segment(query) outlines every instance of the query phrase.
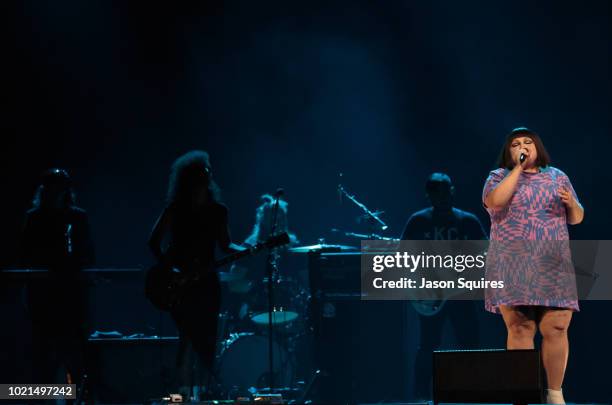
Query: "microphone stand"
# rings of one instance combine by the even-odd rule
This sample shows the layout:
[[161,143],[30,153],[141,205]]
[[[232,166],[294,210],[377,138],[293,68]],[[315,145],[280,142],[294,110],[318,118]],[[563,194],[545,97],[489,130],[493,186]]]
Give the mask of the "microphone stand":
[[335,228],[331,228],[331,232],[341,233],[345,236],[365,240],[378,240],[398,242],[400,239],[389,237],[383,236],[375,233],[367,234],[358,233],[347,231],[342,230]]
[[381,230],[385,231],[388,227],[385,222],[380,219],[377,213],[371,211],[363,204],[356,199],[355,196],[347,192],[340,183],[338,186],[338,191],[352,202],[363,211],[365,216],[370,218],[374,220],[379,225]]
[[[274,297],[273,292],[274,282],[273,278],[277,273],[277,257],[276,248],[271,248],[268,252],[266,263],[267,274],[268,278],[268,344],[269,354],[268,358],[269,364],[269,392],[273,394],[274,386],[274,360],[273,345],[274,339],[273,335],[274,329],[273,317],[274,311]],[[276,231],[279,203],[279,197],[283,194],[283,190],[279,188],[274,195],[274,201],[272,217],[272,222],[270,236],[274,235]]]

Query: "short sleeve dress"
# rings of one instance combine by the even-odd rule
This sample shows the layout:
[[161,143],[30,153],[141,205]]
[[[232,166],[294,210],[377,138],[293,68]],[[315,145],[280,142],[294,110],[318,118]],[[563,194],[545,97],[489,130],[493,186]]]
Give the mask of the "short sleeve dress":
[[[490,245],[487,254],[485,279],[490,280],[503,281],[504,288],[486,288],[485,293],[485,310],[499,314],[499,305],[534,305],[579,310],[574,269],[571,261],[566,209],[558,194],[558,187],[565,187],[578,200],[568,176],[559,169],[549,166],[536,173],[521,172],[518,182],[517,189],[506,207],[499,209],[486,208],[491,220]],[[482,195],[483,204],[488,194],[510,173],[508,169],[500,168],[491,171],[485,183]]]

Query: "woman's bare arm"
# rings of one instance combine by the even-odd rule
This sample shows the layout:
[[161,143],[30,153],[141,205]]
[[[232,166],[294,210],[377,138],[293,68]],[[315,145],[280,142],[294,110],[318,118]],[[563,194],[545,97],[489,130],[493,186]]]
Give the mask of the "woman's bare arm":
[[148,241],[148,245],[156,259],[160,261],[164,258],[164,254],[162,247],[163,240],[165,236],[170,232],[171,220],[171,215],[167,208],[162,213],[158,218],[152,230]]
[[562,201],[566,207],[567,223],[573,225],[578,224],[582,222],[584,217],[584,209],[580,203],[575,199],[571,191],[564,187],[560,187],[558,191]]
[[500,209],[505,207],[509,202],[513,194],[515,193],[522,168],[520,165],[516,165],[505,178],[485,197],[485,206],[492,209]]

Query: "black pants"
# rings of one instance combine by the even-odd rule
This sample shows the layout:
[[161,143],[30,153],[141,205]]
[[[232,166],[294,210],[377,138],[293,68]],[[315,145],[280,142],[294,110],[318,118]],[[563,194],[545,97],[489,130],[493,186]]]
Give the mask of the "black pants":
[[179,352],[177,358],[177,365],[184,381],[193,365],[185,363],[189,357],[185,355],[191,345],[205,371],[213,374],[216,346],[218,317],[220,308],[221,290],[217,274],[211,274],[189,288],[182,299],[180,305],[171,312],[179,333]]
[[57,375],[62,366],[69,376],[72,383],[80,387],[83,376],[86,372],[86,344],[89,330],[87,321],[88,309],[87,289],[85,284],[75,279],[49,279],[28,286],[28,314],[32,323],[32,377],[34,383],[66,383],[68,375]]

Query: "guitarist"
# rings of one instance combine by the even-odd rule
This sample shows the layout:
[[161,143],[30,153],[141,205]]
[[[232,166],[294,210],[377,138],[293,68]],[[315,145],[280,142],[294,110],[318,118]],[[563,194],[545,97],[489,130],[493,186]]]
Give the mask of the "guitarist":
[[[452,202],[454,187],[449,176],[443,173],[432,173],[426,183],[426,194],[432,206],[415,213],[408,220],[402,235],[401,240],[477,240],[486,239],[486,235],[480,222],[476,216],[470,213],[453,207]],[[414,389],[418,398],[423,399],[431,398],[432,351],[440,347],[444,323],[448,319],[452,324],[457,342],[464,349],[476,347],[478,333],[477,326],[476,309],[472,301],[453,301],[446,302],[439,312],[431,316],[425,316],[419,312],[420,336],[415,368]],[[424,305],[428,302],[415,302],[415,307],[420,304]]]
[[202,374],[200,380],[208,385],[212,382],[221,291],[218,275],[210,266],[214,263],[216,246],[226,253],[233,253],[244,249],[232,244],[228,227],[228,210],[219,200],[219,189],[213,180],[209,155],[205,151],[193,150],[179,157],[172,165],[168,188],[167,205],[156,222],[149,239],[149,246],[158,261],[169,269],[176,268],[185,273],[199,272],[201,276],[184,290],[179,304],[170,311],[179,332],[179,350],[177,358],[177,365],[179,372],[179,392],[184,395],[188,393],[191,385],[201,385],[192,379],[194,362],[200,361]]

